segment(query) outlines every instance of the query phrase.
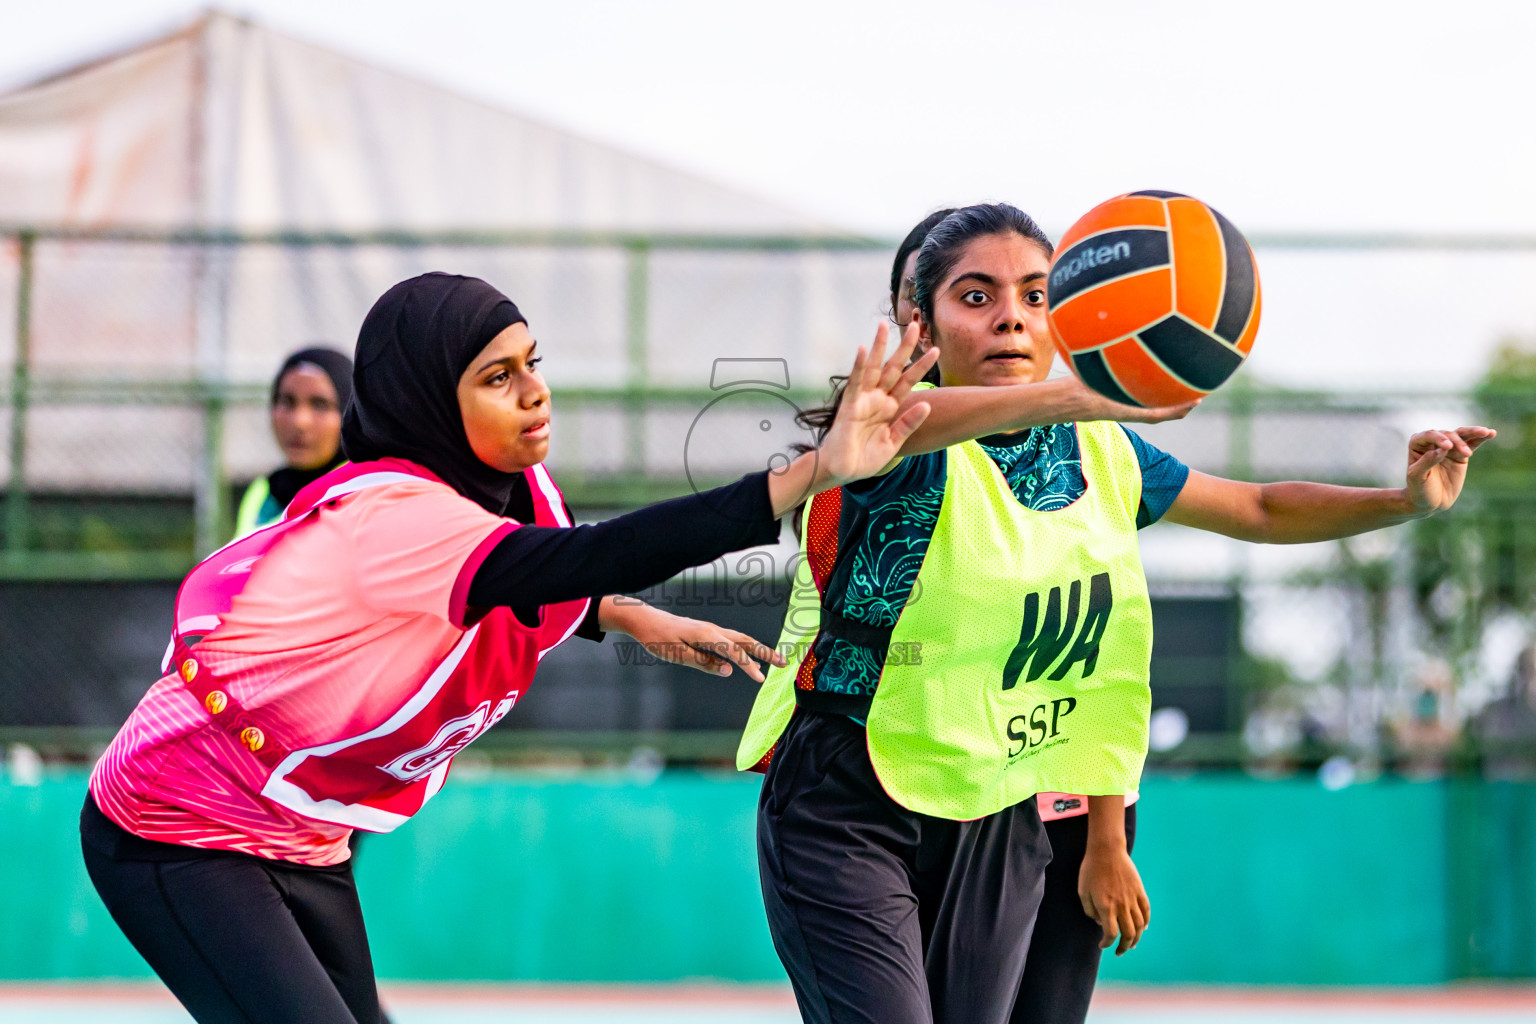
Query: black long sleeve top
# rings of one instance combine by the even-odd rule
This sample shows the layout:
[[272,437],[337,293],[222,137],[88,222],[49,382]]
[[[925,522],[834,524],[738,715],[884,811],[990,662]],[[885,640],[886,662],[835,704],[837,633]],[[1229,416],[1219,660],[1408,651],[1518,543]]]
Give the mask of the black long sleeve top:
[[[642,590],[663,582],[689,567],[707,563],[733,550],[776,542],[780,530],[768,495],[767,472],[758,472],[723,487],[658,503],[599,523],[568,528],[525,525],[511,532],[494,547],[471,580],[467,603],[475,609],[510,605],[524,622],[536,621],[539,606],[575,599]],[[528,523],[533,517],[530,495],[524,510],[516,494],[507,514]],[[577,634],[598,639],[596,602]]]

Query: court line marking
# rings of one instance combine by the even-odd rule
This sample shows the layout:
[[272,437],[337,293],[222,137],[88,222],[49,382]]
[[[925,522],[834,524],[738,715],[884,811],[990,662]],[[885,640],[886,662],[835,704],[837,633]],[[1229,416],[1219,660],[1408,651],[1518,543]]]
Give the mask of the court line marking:
[[[1104,985],[1096,992],[1093,1007],[1102,1011],[1146,1010],[1150,1011],[1230,1009],[1321,1010],[1536,1010],[1536,985],[1477,983],[1403,987],[1177,986]],[[385,1001],[405,1006],[478,1003],[516,1008],[715,1006],[723,1008],[769,1009],[794,1008],[792,990],[781,984],[682,983],[620,984],[449,982],[385,982],[379,986]],[[64,981],[0,981],[0,1006],[20,1002],[112,1004],[141,1006],[176,1005],[174,999],[157,981]]]

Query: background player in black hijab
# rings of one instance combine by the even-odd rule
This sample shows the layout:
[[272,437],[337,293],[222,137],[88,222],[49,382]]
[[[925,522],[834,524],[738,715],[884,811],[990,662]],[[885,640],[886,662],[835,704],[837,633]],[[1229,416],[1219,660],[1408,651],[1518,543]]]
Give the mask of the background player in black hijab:
[[272,382],[270,407],[273,435],[283,453],[285,465],[269,475],[253,481],[244,492],[237,515],[235,536],[242,536],[278,520],[289,503],[302,488],[344,462],[340,444],[342,415],[352,395],[352,360],[330,347],[311,346],[292,353],[284,362]]

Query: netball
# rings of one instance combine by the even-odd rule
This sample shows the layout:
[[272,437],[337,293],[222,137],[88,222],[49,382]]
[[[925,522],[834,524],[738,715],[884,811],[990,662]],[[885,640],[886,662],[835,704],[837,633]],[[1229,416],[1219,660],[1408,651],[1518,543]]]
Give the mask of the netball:
[[1147,190],[1124,194],[1095,207],[1071,226],[1059,242],[1048,281],[1049,323],[1057,348],[1083,383],[1113,400],[1141,406],[1175,405],[1199,399],[1224,383],[1249,355],[1259,327],[1261,303],[1257,266],[1247,241],[1229,220],[1200,200],[1174,192]]

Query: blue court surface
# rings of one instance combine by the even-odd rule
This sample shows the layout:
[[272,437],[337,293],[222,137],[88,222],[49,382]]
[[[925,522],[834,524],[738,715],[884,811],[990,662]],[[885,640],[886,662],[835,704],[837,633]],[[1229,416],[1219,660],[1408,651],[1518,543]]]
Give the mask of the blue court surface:
[[[1536,988],[1525,986],[1362,990],[1350,989],[1175,989],[1114,986],[1100,991],[1089,1024],[1392,1024],[1434,1021],[1438,1024],[1482,1024],[1536,1020]],[[665,986],[597,987],[386,985],[383,993],[394,1024],[701,1024],[794,1024],[799,1018],[787,988],[742,986]],[[164,991],[153,985],[112,983],[53,985],[45,984],[0,984],[0,1019],[9,1024],[183,1024],[190,1020]]]

